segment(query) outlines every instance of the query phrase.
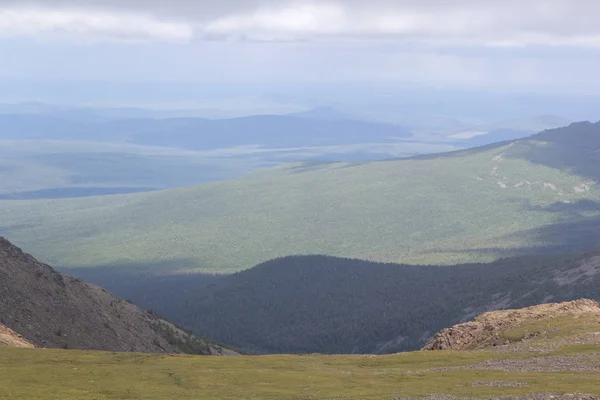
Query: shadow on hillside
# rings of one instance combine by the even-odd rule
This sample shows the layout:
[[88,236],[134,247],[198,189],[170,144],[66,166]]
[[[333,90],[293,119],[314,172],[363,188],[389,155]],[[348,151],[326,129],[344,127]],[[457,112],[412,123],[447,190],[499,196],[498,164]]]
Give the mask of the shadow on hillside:
[[600,202],[587,199],[582,199],[575,202],[568,203],[560,202],[556,202],[546,206],[532,205],[529,203],[525,205],[527,211],[541,211],[553,213],[563,213],[566,217],[570,218],[574,216],[584,217],[584,213],[595,212],[600,212]]
[[382,263],[323,256],[291,256],[271,260],[238,274],[217,277],[195,274],[167,276],[149,276],[143,281],[128,281],[128,292],[122,296],[163,315],[198,334],[257,353],[354,353],[393,352],[418,349],[432,333],[489,308],[506,307],[502,299],[509,298],[513,307],[542,303],[550,298],[559,301],[594,295],[599,278],[588,284],[560,288],[553,279],[554,275],[578,262],[580,255],[546,256],[531,256],[501,260],[488,264],[467,264],[449,268]]
[[158,316],[180,325],[187,329],[191,328],[191,324],[187,321],[177,318],[177,314],[191,305],[187,303],[192,299],[196,301],[208,300],[205,295],[213,286],[225,278],[226,276],[195,273],[187,273],[173,274],[172,270],[168,272],[164,263],[132,263],[119,265],[77,268],[62,268],[58,270],[62,273],[102,287],[110,292],[147,310],[151,310]]
[[[166,262],[144,262],[82,267],[56,267],[63,274],[68,275],[102,287],[118,296],[130,299],[135,298],[153,297],[164,289],[173,290],[172,286],[175,285],[183,291],[208,284],[220,278],[220,275],[189,273],[189,266],[195,263],[186,259],[177,259]],[[135,293],[136,288],[144,288],[139,293]]]
[[600,202],[584,199],[575,202],[566,204],[561,202],[555,203],[546,207],[531,207],[532,210],[549,212],[550,213],[560,213],[559,221],[539,228],[526,231],[519,234],[520,238],[525,242],[538,243],[543,243],[545,247],[550,248],[550,252],[574,252],[584,251],[596,246],[600,243]]
[[551,146],[533,146],[518,154],[508,154],[507,157],[523,158],[533,163],[542,165],[561,170],[565,170],[577,175],[598,181],[600,177],[600,123],[581,122],[572,124],[567,127],[544,131],[531,137],[532,140],[551,143]]
[[[519,247],[507,247],[493,246],[481,248],[462,249],[452,250],[440,248],[425,252],[427,254],[445,253],[452,254],[462,254],[469,253],[483,257],[502,258],[523,256],[533,254],[555,254],[581,252],[600,246],[600,202],[584,199],[576,202],[567,204],[558,202],[545,207],[527,204],[523,206],[529,211],[541,211],[555,214],[559,214],[559,221],[535,229],[527,230],[502,237],[498,242],[512,241],[516,238],[518,242],[532,244]],[[589,216],[590,212],[598,215]]]
[[600,216],[593,216],[574,221],[560,222],[555,224],[532,230],[522,233],[523,237],[532,238],[533,242],[542,243],[547,243],[546,247],[553,253],[574,252],[579,252],[588,250],[597,246],[600,244]]

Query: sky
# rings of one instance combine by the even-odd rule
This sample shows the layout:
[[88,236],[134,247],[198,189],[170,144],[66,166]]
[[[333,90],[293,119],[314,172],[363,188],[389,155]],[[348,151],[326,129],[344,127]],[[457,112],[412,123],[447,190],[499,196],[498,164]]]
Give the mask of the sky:
[[600,68],[600,1],[593,0],[293,0],[0,0],[0,81],[23,82],[98,81],[103,82],[182,82],[298,84],[322,84],[367,82],[498,89],[572,91],[600,93],[597,72]]

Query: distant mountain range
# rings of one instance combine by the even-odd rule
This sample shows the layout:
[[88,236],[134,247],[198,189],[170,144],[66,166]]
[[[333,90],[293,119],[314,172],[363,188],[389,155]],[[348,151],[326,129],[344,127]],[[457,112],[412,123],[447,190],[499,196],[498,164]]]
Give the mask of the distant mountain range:
[[220,120],[211,120],[195,118],[155,119],[135,119],[101,122],[83,122],[38,115],[0,115],[0,139],[21,140],[25,139],[72,140],[133,143],[147,145],[172,147],[195,150],[216,149],[251,145],[269,148],[285,148],[383,142],[390,141],[409,136],[409,132],[400,127],[388,124],[346,120],[321,120],[287,116],[254,116]]
[[[431,136],[455,141],[460,145],[466,147],[474,147],[503,141],[523,138],[547,129],[551,129],[566,126],[573,122],[567,118],[551,115],[542,115],[530,117],[504,120],[486,124],[474,124],[447,117],[435,116],[424,117],[421,122],[408,121],[400,124],[417,138],[423,133],[427,132]],[[301,112],[288,115],[317,120],[353,120],[360,119],[350,113],[344,113],[332,107],[320,107]]]
[[502,121],[486,125],[472,126],[465,130],[459,131],[449,136],[466,147],[481,146],[498,142],[523,138],[544,130],[556,128],[568,125],[573,122],[565,118],[549,115],[544,115],[535,117],[517,119]]
[[[541,115],[510,119],[506,119],[485,123],[476,123],[449,116],[419,113],[415,114],[399,109],[394,112],[398,115],[389,122],[363,110],[338,108],[331,106],[317,106],[317,107],[289,113],[276,112],[253,115],[244,114],[237,117],[220,117],[219,119],[236,119],[253,116],[295,117],[318,121],[351,121],[381,125],[391,125],[417,136],[425,133],[442,137],[447,136],[465,139],[471,138],[473,134],[496,131],[512,131],[527,135],[566,125],[573,121],[566,118],[554,115]],[[30,102],[13,104],[0,104],[0,116],[45,117],[54,120],[65,120],[73,122],[99,124],[115,121],[136,120],[141,124],[141,120],[189,119],[208,119],[208,114],[200,110],[188,109],[150,109],[130,107],[81,107]],[[394,113],[392,109],[386,112]],[[144,130],[143,126],[138,128]]]
[[358,114],[326,106],[284,115],[260,115],[214,120],[198,118],[193,110],[150,110],[134,108],[93,108],[58,106],[38,103],[0,105],[0,179],[5,184],[0,187],[0,199],[60,198],[129,193],[166,189],[231,179],[259,169],[296,161],[317,162],[359,162],[397,158],[448,151],[530,136],[533,127],[551,127],[565,120],[548,116],[501,122],[484,126],[477,126],[443,117],[429,117],[423,120],[431,134],[423,136],[417,133],[423,130],[416,125],[378,122]]
[[[354,160],[377,159],[456,149],[452,144],[426,144],[400,141],[408,136],[408,132],[401,127],[388,124],[351,120],[317,120],[292,116],[268,115],[216,120],[197,118],[176,118],[168,119],[148,118],[122,119],[95,117],[104,111],[93,109],[76,109],[71,115],[69,109],[32,104],[10,107],[0,107],[0,184],[0,198],[15,199],[57,198],[129,193],[179,187],[234,178],[255,170],[297,160]],[[128,110],[121,110],[127,116]]]

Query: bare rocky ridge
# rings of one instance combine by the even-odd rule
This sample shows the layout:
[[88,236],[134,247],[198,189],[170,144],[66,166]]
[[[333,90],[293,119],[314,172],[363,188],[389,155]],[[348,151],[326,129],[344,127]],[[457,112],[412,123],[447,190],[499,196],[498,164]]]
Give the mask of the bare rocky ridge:
[[476,318],[472,322],[468,322],[445,329],[438,333],[424,346],[422,350],[475,350],[503,344],[502,332],[518,326],[523,323],[537,320],[572,315],[591,314],[600,315],[600,306],[593,300],[582,299],[569,302],[539,305],[517,310],[508,310],[487,312]]
[[4,336],[8,345],[15,345],[17,337],[23,343],[38,347],[83,349],[130,352],[163,353],[182,353],[224,355],[238,354],[206,340],[200,339],[111,294],[99,287],[60,274],[49,266],[41,263],[0,236],[0,322],[5,330],[0,329],[0,344]]

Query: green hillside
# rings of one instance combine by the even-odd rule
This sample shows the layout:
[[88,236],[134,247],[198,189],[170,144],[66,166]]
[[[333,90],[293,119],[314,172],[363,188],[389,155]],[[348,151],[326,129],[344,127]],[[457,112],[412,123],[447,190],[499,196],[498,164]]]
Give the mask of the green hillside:
[[531,252],[577,250],[596,244],[600,228],[600,192],[595,184],[600,175],[600,124],[580,123],[514,142],[434,156],[356,164],[293,164],[252,174],[242,179],[162,192],[55,201],[0,201],[0,233],[40,258],[57,266],[72,267],[111,265],[146,266],[169,269],[228,272],[244,269],[276,257],[297,254],[323,254],[390,262],[417,263],[449,263],[490,260],[505,256]]
[[159,399],[388,399],[434,398],[593,399],[589,395],[600,395],[600,372],[598,368],[598,317],[592,313],[549,319],[538,319],[501,333],[502,339],[513,344],[480,351],[426,351],[384,356],[363,355],[349,356],[307,355],[303,356],[217,357],[127,354],[58,350],[0,348],[0,398],[13,400],[46,399],[74,400]]

